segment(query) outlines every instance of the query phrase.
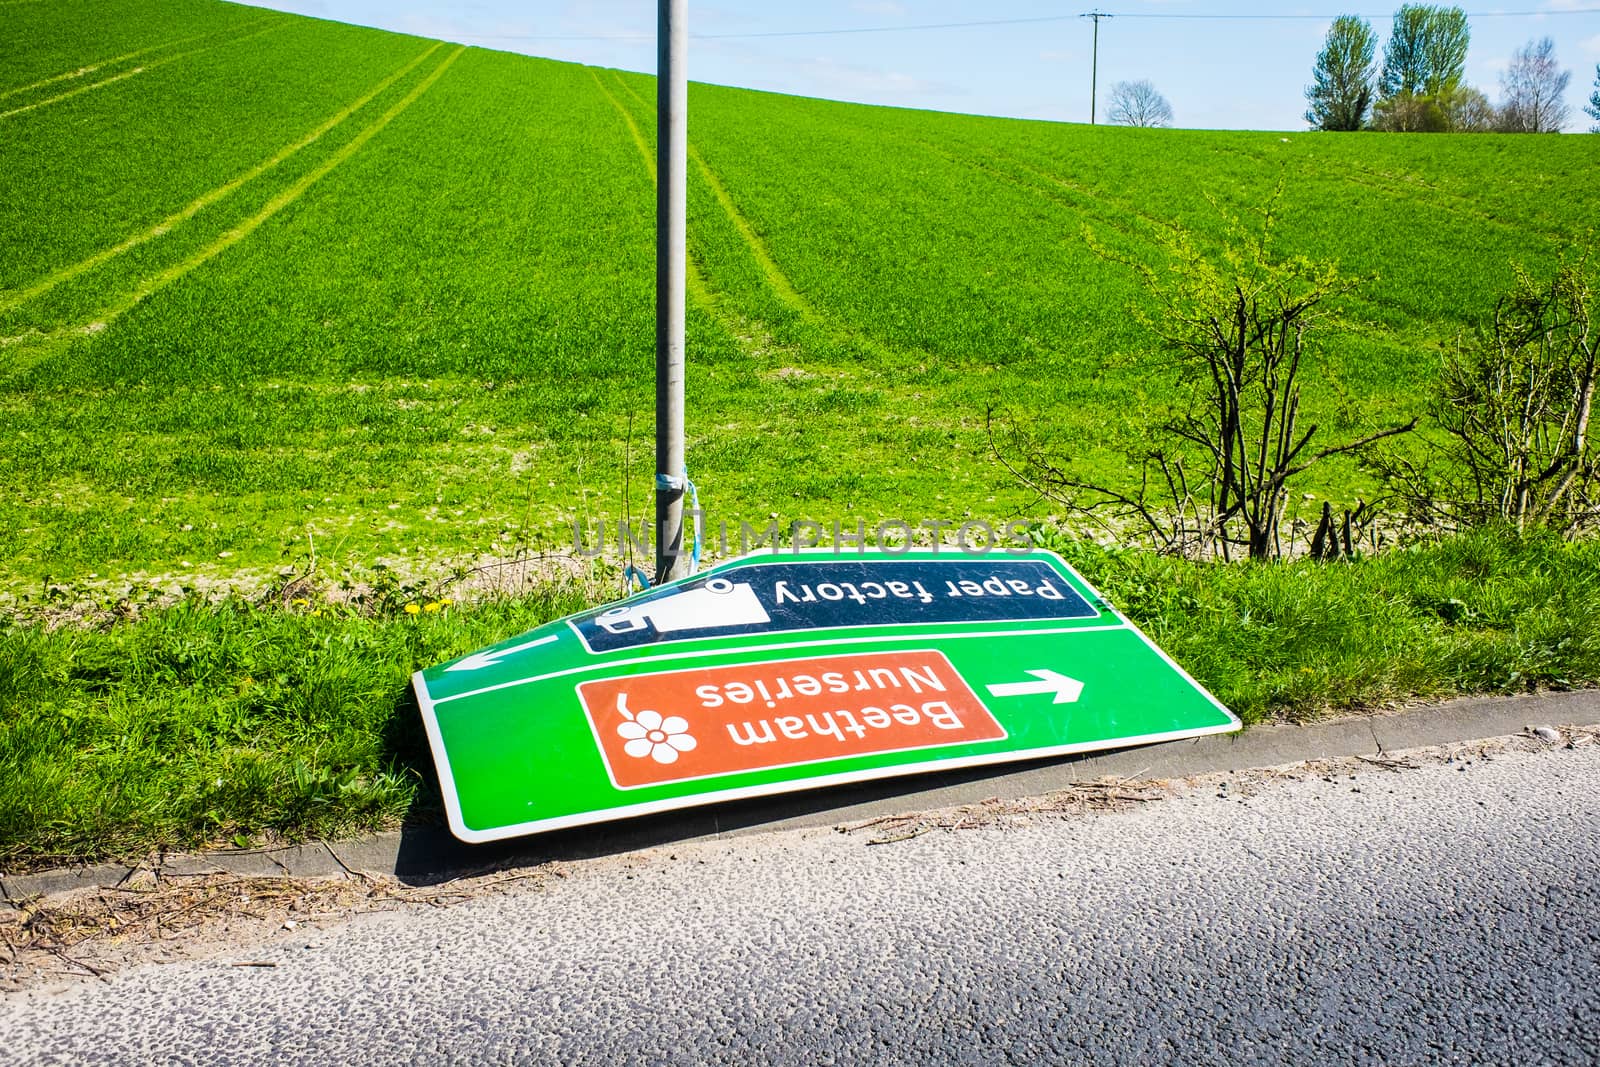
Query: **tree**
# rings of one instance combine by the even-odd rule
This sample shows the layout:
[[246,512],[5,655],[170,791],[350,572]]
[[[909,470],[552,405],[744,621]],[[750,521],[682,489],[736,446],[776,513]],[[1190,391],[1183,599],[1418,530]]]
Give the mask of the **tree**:
[[1452,98],[1447,109],[1450,128],[1455,131],[1473,133],[1492,132],[1498,128],[1500,117],[1499,113],[1482,91],[1472,86],[1461,86]]
[[1425,94],[1438,98],[1448,98],[1461,85],[1470,41],[1470,33],[1465,12],[1459,7],[1430,9],[1425,43],[1427,66],[1427,73],[1423,87]]
[[1354,131],[1363,127],[1372,98],[1376,37],[1367,21],[1357,16],[1340,16],[1334,21],[1327,34],[1323,50],[1318,54],[1313,74],[1314,82],[1305,92],[1309,105],[1305,120],[1314,128],[1331,131]]
[[1440,7],[1407,3],[1396,12],[1389,40],[1385,44],[1383,66],[1379,81],[1380,99],[1374,110],[1374,125],[1381,129],[1402,132],[1437,132],[1451,129],[1452,104],[1462,85],[1470,35],[1465,13],[1458,7]]
[[1403,94],[1414,95],[1421,93],[1428,73],[1426,40],[1428,32],[1430,7],[1410,4],[1401,7],[1395,14],[1389,38],[1384,47],[1383,64],[1379,85],[1381,97],[1387,99]]
[[1595,88],[1584,110],[1590,115],[1597,120],[1597,125],[1591,127],[1591,133],[1600,133],[1600,64],[1597,64],[1596,71]]
[[1173,113],[1169,103],[1148,80],[1117,82],[1112,89],[1109,120],[1114,123],[1140,127],[1169,127],[1173,120]]
[[1501,75],[1502,96],[1501,127],[1507,132],[1543,133],[1560,131],[1567,121],[1569,110],[1564,97],[1571,73],[1560,69],[1555,57],[1553,40],[1548,36],[1536,41],[1531,41],[1514,55],[1509,66]]
[[1373,128],[1387,132],[1446,132],[1452,129],[1450,115],[1437,99],[1421,93],[1401,92],[1379,100],[1374,107]]

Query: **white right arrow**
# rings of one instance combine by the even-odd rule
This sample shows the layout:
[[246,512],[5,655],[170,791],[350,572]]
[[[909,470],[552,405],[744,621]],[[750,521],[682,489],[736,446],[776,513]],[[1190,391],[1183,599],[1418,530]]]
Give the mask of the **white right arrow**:
[[1055,693],[1054,704],[1069,703],[1077,701],[1084,687],[1084,683],[1051,670],[1046,669],[1026,671],[1039,681],[1031,681],[993,684],[986,686],[993,696],[1024,696]]

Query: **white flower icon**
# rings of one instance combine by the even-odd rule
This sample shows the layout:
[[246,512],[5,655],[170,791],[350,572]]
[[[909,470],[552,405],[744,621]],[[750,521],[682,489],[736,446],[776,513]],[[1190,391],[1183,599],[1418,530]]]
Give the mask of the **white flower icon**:
[[627,721],[618,725],[617,730],[619,736],[626,740],[624,751],[628,756],[636,758],[652,757],[659,764],[675,763],[680,753],[694,750],[697,745],[696,739],[688,733],[689,724],[684,718],[677,716],[664,717],[654,710],[643,710],[634,715],[626,708],[625,695],[618,695],[618,709]]

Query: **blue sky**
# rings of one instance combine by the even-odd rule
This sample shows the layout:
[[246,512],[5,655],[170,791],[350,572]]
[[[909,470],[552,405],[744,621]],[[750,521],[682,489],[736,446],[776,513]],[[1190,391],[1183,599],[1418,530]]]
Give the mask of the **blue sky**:
[[[948,111],[1087,122],[1090,104],[1091,23],[1077,14],[1094,9],[1024,0],[817,0],[805,5],[690,1],[690,79],[809,96]],[[1397,2],[1292,6],[1212,0],[1126,0],[1101,6],[1117,16],[1100,22],[1099,73],[1101,120],[1110,86],[1120,80],[1148,79],[1171,101],[1177,125],[1198,128],[1302,129],[1305,87],[1332,14],[1366,14],[1382,38]],[[528,54],[653,73],[656,4],[644,0],[455,0],[252,0],[260,6]],[[1461,4],[1472,16],[1467,80],[1498,100],[1500,72],[1514,51],[1532,39],[1550,35],[1562,66],[1571,71],[1569,131],[1587,130],[1592,120],[1581,110],[1593,87],[1600,54],[1600,0],[1505,0],[1501,3]],[[1000,25],[916,30],[925,24],[1020,20]]]

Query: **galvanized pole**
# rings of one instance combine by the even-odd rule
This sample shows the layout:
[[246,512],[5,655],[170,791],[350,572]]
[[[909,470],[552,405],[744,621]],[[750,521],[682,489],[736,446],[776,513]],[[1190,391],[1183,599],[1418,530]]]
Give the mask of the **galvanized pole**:
[[656,425],[656,583],[687,576],[692,562],[684,550],[684,499],[686,490],[684,426],[686,250],[687,0],[658,0],[657,189]]

